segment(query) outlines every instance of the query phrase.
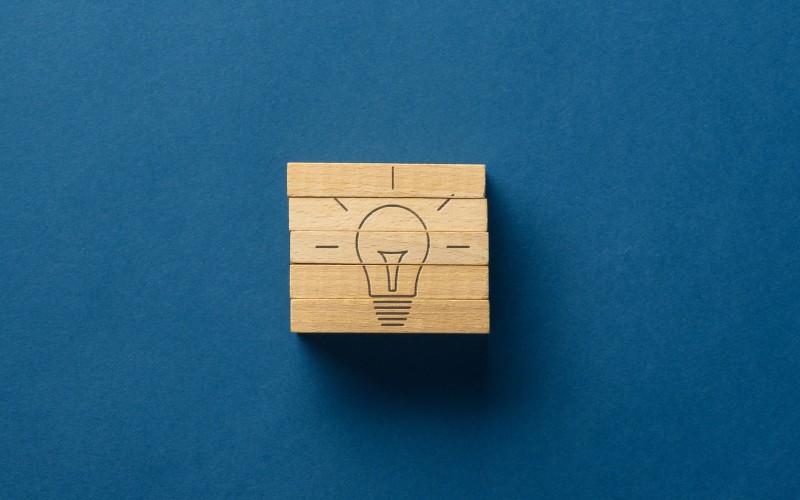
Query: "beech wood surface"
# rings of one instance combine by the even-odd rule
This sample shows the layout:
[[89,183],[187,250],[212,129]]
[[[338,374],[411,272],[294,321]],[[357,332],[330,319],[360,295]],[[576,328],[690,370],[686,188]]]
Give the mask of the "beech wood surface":
[[[386,232],[374,231],[367,234],[350,231],[292,231],[290,235],[290,263],[362,264],[385,264],[380,251],[395,248],[407,248],[412,249],[401,263],[414,264],[488,265],[488,232]],[[429,245],[427,258],[423,259],[428,237]],[[357,234],[360,239],[356,245]]]
[[[485,198],[346,198],[331,197],[327,198],[302,198],[289,198],[289,227],[291,231],[300,230],[358,230],[360,225],[369,214],[382,207],[398,205],[407,208],[417,214],[429,231],[472,231],[485,232],[487,228],[487,203]],[[416,218],[409,217],[401,211],[388,211],[388,216],[384,221],[383,231],[415,231],[423,229]]]
[[[290,298],[368,298],[370,290],[364,265],[293,264],[290,268]],[[416,299],[488,299],[488,266],[425,265],[419,272],[419,280],[411,284],[412,293],[416,291]],[[369,266],[373,276],[381,276],[386,266],[380,264]],[[415,274],[420,266],[407,266],[401,265],[399,274],[402,279],[404,270]],[[398,293],[406,293],[409,288],[400,284],[398,288]],[[383,283],[373,285],[374,290]]]
[[404,302],[377,302],[371,299],[291,299],[291,331],[299,333],[468,333],[485,334],[489,332],[489,300],[451,300],[421,299]]
[[483,198],[485,191],[485,166],[473,164],[399,164],[377,163],[287,163],[287,192],[289,197],[408,197],[459,198]]

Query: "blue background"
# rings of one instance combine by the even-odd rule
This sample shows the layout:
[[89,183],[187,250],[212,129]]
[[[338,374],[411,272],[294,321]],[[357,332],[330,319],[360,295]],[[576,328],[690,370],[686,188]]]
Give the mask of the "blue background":
[[[795,2],[411,2],[65,2],[3,1],[0,24],[0,497],[469,497],[799,497],[800,485],[800,9]],[[288,241],[285,169],[286,161],[486,162],[490,208],[492,325],[491,337],[299,337],[288,332]]]

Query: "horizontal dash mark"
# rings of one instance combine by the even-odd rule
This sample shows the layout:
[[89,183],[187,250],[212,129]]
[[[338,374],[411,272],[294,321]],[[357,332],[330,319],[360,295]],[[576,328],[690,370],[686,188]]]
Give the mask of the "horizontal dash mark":
[[459,249],[470,248],[470,246],[468,245],[447,245],[447,248],[452,248]]
[[339,246],[337,245],[316,245],[316,248],[321,249],[328,249],[339,248]]

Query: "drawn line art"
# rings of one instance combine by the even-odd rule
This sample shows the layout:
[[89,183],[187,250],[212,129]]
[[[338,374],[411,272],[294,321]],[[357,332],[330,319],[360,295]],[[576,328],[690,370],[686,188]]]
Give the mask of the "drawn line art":
[[441,211],[451,200],[451,198],[447,198],[437,209],[437,211]]
[[[408,207],[397,204],[386,204],[373,209],[362,219],[355,237],[356,254],[362,265],[367,282],[368,295],[372,297],[375,310],[410,310],[412,301],[407,299],[416,297],[421,273],[430,251],[430,238],[427,226],[421,217]],[[408,232],[402,242],[389,237],[392,228],[391,224],[399,219],[408,221],[419,226],[420,231]],[[372,256],[379,255],[381,264],[365,264],[366,252],[372,252]],[[401,326],[402,324],[380,324],[384,326]],[[392,184],[394,188],[394,167],[392,167]],[[375,262],[376,258],[370,257],[367,262]],[[406,300],[395,300],[404,297]]]
[[338,198],[334,197],[333,199],[346,211],[348,211],[348,209]]
[[391,168],[391,187],[393,191],[395,188],[395,168],[393,165]]
[[339,245],[316,245],[315,248],[322,249],[330,249],[339,248]]
[[447,245],[447,248],[461,249],[470,248],[470,246],[468,245]]

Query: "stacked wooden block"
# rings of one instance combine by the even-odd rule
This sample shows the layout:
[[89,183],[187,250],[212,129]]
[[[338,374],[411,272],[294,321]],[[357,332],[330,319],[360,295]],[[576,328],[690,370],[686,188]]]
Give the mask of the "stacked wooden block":
[[489,333],[487,203],[485,197],[485,169],[484,165],[289,163],[287,169],[291,242],[290,257],[291,330],[301,333]]

